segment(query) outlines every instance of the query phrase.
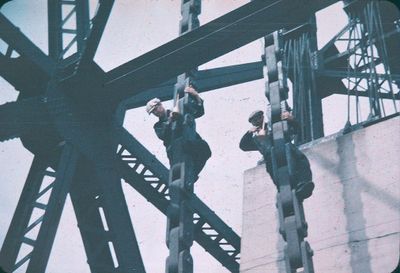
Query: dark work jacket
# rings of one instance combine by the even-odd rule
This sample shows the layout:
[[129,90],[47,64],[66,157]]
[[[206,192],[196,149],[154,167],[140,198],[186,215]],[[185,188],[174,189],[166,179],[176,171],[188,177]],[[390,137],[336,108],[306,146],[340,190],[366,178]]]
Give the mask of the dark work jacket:
[[[265,141],[261,141],[261,140],[257,138],[254,132],[247,131],[243,136],[240,142],[240,149],[244,151],[258,151],[262,154],[264,155],[264,154],[269,152],[272,146],[272,141],[271,136],[269,131],[265,137]],[[266,125],[265,128],[267,128]]]
[[[265,141],[262,141],[256,137],[254,133],[247,131],[241,139],[239,146],[241,150],[246,151],[259,151],[263,155],[267,170],[271,177],[273,176],[272,171],[272,161],[270,152],[272,147],[272,136],[270,131],[265,137]],[[297,130],[299,125],[298,125],[297,121],[293,120],[289,122],[289,129],[291,135],[295,134]],[[264,128],[268,128],[266,123]]]
[[[264,140],[263,141],[257,138],[257,136],[252,132],[247,131],[243,136],[241,139],[239,146],[241,150],[246,151],[258,151],[263,155],[266,166],[268,172],[271,176],[272,178],[272,162],[270,154],[271,149],[272,145],[272,141],[270,132],[266,135]],[[269,128],[266,125],[265,128]]]
[[[240,141],[240,149],[244,151],[258,151],[262,154],[264,155],[267,153],[269,154],[272,144],[272,136],[270,130],[266,136],[266,141],[264,142],[260,141],[255,137],[253,132],[251,132],[247,131]],[[288,122],[289,130],[289,134],[292,136],[296,134],[299,128],[299,123],[295,120],[289,120]],[[264,128],[268,128],[268,127],[266,122]]]
[[[158,138],[162,140],[164,145],[166,148],[168,157],[170,157],[169,150],[168,150],[171,144],[171,124],[168,119],[170,115],[171,111],[167,109],[166,114],[167,115],[159,119],[159,121],[155,123],[153,127]],[[187,106],[190,110],[190,111],[195,118],[201,117],[204,113],[204,109],[203,100],[199,103],[195,98],[195,97],[189,94],[189,101]],[[200,135],[196,132],[196,139],[201,139]]]

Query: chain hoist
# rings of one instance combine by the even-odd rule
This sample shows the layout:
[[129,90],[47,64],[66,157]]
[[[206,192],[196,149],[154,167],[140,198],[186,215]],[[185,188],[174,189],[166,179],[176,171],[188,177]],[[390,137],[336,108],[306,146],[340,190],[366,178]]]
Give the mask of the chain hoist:
[[[185,150],[185,145],[196,138],[195,120],[188,103],[191,98],[186,94],[184,94],[184,89],[190,85],[195,86],[193,79],[197,70],[195,69],[189,72],[179,75],[174,88],[174,107],[172,113],[172,128],[171,145],[170,147],[172,156],[169,180],[169,188],[170,204],[168,213],[166,243],[169,249],[169,255],[166,262],[166,273],[193,273],[193,261],[190,251],[193,241],[194,226],[193,219],[193,212],[189,209],[188,200],[189,196],[193,193],[193,184],[197,178],[194,172],[193,165],[193,159],[189,156]],[[192,30],[199,26],[198,16],[201,11],[201,0],[182,0],[181,10],[182,18],[180,22],[180,36]]]
[[272,147],[270,151],[272,160],[273,174],[273,180],[278,187],[277,202],[277,207],[279,212],[280,232],[283,238],[286,242],[284,249],[286,272],[293,273],[302,268],[304,273],[314,273],[312,258],[313,253],[307,241],[303,241],[307,234],[307,224],[305,219],[302,201],[297,198],[295,188],[297,184],[296,177],[296,159],[295,154],[297,149],[291,142],[291,135],[289,125],[287,120],[282,120],[281,116],[283,112],[287,111],[287,105],[286,101],[288,92],[286,73],[284,73],[282,63],[283,59],[282,38],[282,32],[278,31],[265,37],[265,44],[263,60],[266,68],[267,77],[266,88],[266,94],[271,106],[270,120],[272,131]]

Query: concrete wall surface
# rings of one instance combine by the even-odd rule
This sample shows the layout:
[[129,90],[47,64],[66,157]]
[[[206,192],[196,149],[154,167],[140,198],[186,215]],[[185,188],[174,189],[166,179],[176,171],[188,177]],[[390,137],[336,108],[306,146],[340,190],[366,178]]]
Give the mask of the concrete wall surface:
[[[313,260],[316,273],[383,273],[392,272],[397,266],[399,259],[400,233],[400,117],[396,117],[348,134],[326,137],[302,148],[310,161],[316,187],[312,196],[303,203],[308,227],[308,240],[314,252]],[[283,251],[284,242],[278,232],[278,214],[275,205],[276,189],[266,172],[264,164],[245,171],[244,178],[243,221],[241,262],[240,273],[255,273],[284,272]]]

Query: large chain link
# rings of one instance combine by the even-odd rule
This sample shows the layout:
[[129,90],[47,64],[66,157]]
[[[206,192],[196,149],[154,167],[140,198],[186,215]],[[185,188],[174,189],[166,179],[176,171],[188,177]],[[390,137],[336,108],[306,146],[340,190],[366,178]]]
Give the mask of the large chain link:
[[[188,141],[195,139],[196,135],[195,123],[194,118],[187,106],[190,99],[186,93],[183,97],[185,87],[189,85],[196,86],[193,79],[197,70],[195,69],[189,72],[179,75],[174,90],[174,111],[181,117],[172,123],[172,140],[170,149],[172,153],[171,166],[169,181],[169,185],[170,205],[168,213],[166,242],[169,249],[169,255],[166,262],[166,273],[193,273],[193,260],[190,252],[190,248],[193,243],[193,236],[194,228],[192,211],[188,208],[188,198],[193,192],[193,185],[196,179],[193,169],[193,159],[187,153],[184,148]],[[191,30],[199,26],[198,16],[201,11],[201,0],[182,0],[181,10],[182,18],[180,22],[180,36]],[[181,97],[185,99],[178,99]]]
[[297,272],[297,269],[302,268],[304,273],[314,273],[312,259],[313,253],[307,241],[303,241],[307,234],[307,225],[304,214],[303,205],[297,198],[295,191],[295,185],[297,184],[295,172],[296,168],[295,147],[291,142],[288,121],[280,119],[283,111],[287,111],[287,106],[286,102],[288,91],[286,73],[284,73],[282,66],[282,33],[278,31],[265,37],[265,54],[263,58],[267,74],[266,91],[266,95],[271,105],[271,113],[272,135],[273,143],[271,151],[271,155],[273,168],[273,179],[279,190],[277,197],[277,207],[279,212],[280,232],[286,242],[284,250],[286,270],[287,273]]

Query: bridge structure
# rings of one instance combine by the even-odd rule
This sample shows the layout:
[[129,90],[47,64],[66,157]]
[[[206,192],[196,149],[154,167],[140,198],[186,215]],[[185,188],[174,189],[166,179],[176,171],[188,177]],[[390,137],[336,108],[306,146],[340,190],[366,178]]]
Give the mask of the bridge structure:
[[[151,98],[171,99],[178,76],[253,41],[278,32],[282,40],[278,49],[281,59],[268,64],[267,51],[258,62],[195,71],[193,76],[199,93],[264,78],[264,66],[278,65],[291,84],[293,95],[293,113],[302,125],[295,143],[303,144],[324,136],[321,100],[333,94],[346,94],[349,100],[355,100],[356,124],[350,122],[350,113],[345,129],[350,130],[378,121],[391,112],[385,110],[386,101],[391,101],[396,113],[399,96],[400,71],[398,50],[400,43],[399,12],[390,2],[353,0],[344,0],[344,8],[349,18],[349,24],[320,50],[317,46],[315,13],[339,1],[336,0],[255,0],[199,27],[187,27],[187,31],[181,31],[181,36],[111,70],[106,72],[93,60],[115,0],[99,0],[96,12],[90,17],[88,0],[48,0],[48,54],[44,53],[0,12],[0,38],[7,48],[0,54],[0,75],[19,92],[17,101],[0,105],[0,141],[20,138],[25,148],[34,154],[34,159],[0,252],[0,265],[5,272],[14,272],[25,264],[27,272],[45,272],[67,195],[70,195],[91,272],[145,272],[144,265],[121,185],[121,178],[167,216],[171,217],[170,175],[167,168],[122,126],[125,111],[142,106]],[[230,272],[239,272],[241,245],[241,238],[193,192],[186,194],[185,206],[191,215],[193,239]],[[200,11],[201,0],[182,0],[182,25],[189,24],[188,17]],[[368,98],[369,112],[367,118],[362,120],[358,105],[362,97]],[[31,250],[24,256],[19,255],[22,246]],[[313,272],[311,267],[303,272]]]

